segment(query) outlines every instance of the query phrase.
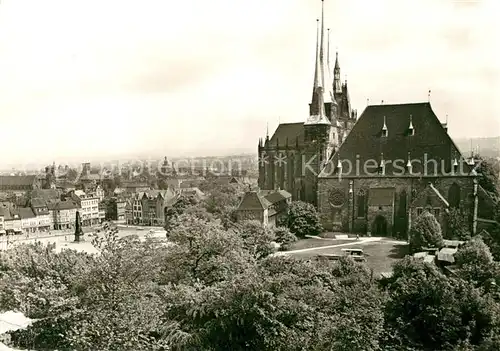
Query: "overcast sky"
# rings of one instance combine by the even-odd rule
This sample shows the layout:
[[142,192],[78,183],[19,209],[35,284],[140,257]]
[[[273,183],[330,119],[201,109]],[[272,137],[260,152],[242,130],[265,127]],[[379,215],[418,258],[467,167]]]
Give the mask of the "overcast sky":
[[[232,151],[256,151],[258,138],[265,135],[267,121],[272,132],[280,122],[306,121],[312,89],[316,19],[320,14],[321,0],[140,0],[0,0],[0,113],[3,150],[1,164],[67,158],[92,158],[98,155],[135,155],[226,154]],[[332,52],[338,46],[342,79],[347,76],[352,105],[360,115],[367,101],[393,103],[426,101],[429,88],[432,106],[442,121],[449,114],[450,133],[456,137],[499,136],[500,59],[499,48],[499,1],[403,0],[325,0],[327,26],[331,29]]]

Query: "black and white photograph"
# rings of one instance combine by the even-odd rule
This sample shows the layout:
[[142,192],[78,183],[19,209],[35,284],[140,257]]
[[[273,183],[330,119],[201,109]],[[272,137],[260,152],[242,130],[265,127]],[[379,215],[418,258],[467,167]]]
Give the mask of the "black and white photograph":
[[0,0],[0,127],[3,150],[0,160],[0,351],[500,351],[500,30],[500,0],[140,0]]

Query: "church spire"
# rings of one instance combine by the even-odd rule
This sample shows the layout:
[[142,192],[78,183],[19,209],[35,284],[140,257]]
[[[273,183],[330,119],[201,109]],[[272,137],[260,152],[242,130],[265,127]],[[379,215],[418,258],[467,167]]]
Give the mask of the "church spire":
[[320,63],[319,56],[319,19],[316,19],[317,25],[317,36],[315,54],[315,62],[314,79],[312,96],[311,105],[315,105],[316,103],[317,98],[318,98],[316,94],[317,93],[317,89],[320,85],[320,72],[319,61]]
[[322,56],[323,54],[323,44],[319,42],[321,41],[323,36],[323,25],[321,25],[321,30],[320,32],[319,21],[317,18],[317,30],[316,53],[315,73],[314,78],[313,92],[310,111],[310,115],[305,124],[331,124],[326,116],[324,102],[324,69]]
[[340,75],[340,69],[338,57],[338,50],[336,53],[336,57],[334,69],[334,74],[333,89],[335,94],[339,94],[342,93],[342,87]]
[[324,0],[321,0],[322,7],[321,12],[321,29],[320,42],[319,55],[321,71],[321,85],[323,89],[323,98],[324,102],[331,102],[331,97],[325,81],[329,77],[328,70],[325,66],[327,62],[325,62],[324,45],[325,41],[324,34]]

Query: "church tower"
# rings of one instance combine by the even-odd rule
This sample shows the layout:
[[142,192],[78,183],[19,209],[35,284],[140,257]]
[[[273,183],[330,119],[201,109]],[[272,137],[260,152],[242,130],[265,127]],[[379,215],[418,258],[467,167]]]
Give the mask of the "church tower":
[[[331,122],[326,113],[325,104],[325,92],[330,90],[325,88],[325,71],[324,48],[324,8],[322,5],[322,20],[320,26],[318,21],[316,48],[316,54],[313,89],[309,116],[304,124],[304,141],[307,146],[303,156],[303,169],[305,201],[316,204],[317,182],[317,177],[328,157],[328,148],[330,141]],[[333,98],[331,94],[329,104],[333,104]]]

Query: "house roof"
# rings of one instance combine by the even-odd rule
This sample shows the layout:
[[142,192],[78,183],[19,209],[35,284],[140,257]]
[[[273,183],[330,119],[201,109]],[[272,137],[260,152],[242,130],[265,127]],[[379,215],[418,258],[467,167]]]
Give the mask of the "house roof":
[[3,219],[10,219],[11,215],[10,214],[10,210],[9,208],[1,207],[0,208],[0,216],[3,217],[5,218]]
[[14,209],[11,211],[12,215],[19,215],[20,218],[23,219],[35,218],[36,217],[31,208],[23,208],[22,207]]
[[31,201],[31,205],[33,208],[37,208],[46,207],[47,205],[46,201],[42,198],[32,198]]
[[[376,172],[377,165],[383,157],[385,164],[385,175],[402,175],[409,156],[411,160],[420,160],[412,163],[412,172],[421,175],[443,174],[441,164],[443,164],[445,172],[451,172],[453,162],[455,158],[467,175],[471,169],[431,108],[430,102],[386,105],[376,105],[368,106],[360,116],[348,136],[334,155],[330,158],[330,162],[321,173],[319,177],[326,177],[333,176],[339,170],[333,171],[337,166],[338,160],[349,160],[353,167],[352,174],[369,176]],[[410,115],[415,135],[409,135]],[[384,121],[387,128],[387,136],[382,136]],[[434,167],[428,160],[435,160],[438,166]],[[427,160],[427,173],[423,166]],[[361,167],[355,167],[357,163]]]
[[59,191],[55,189],[36,189],[31,192],[31,195],[32,199],[35,198],[40,198],[45,200],[46,201],[56,201],[60,199],[60,191]]
[[304,122],[298,122],[296,123],[288,123],[280,124],[274,133],[269,142],[270,146],[276,146],[277,142],[279,142],[279,146],[282,147],[286,146],[287,138],[288,140],[288,145],[292,146],[296,145],[297,139],[300,146],[304,145]]
[[279,190],[277,191],[271,192],[264,196],[266,200],[267,200],[272,204],[276,203],[280,201],[285,200],[291,197],[292,195],[286,191],[284,190]]
[[36,175],[30,175],[26,176],[0,176],[0,187],[17,186],[32,186],[34,183],[36,179]]
[[75,202],[71,200],[64,200],[66,201],[61,201],[50,203],[48,204],[48,208],[51,210],[66,210],[77,209],[81,207]]
[[[417,204],[424,205],[439,205],[440,201],[445,207],[449,207],[449,203],[446,199],[432,183],[429,183],[418,195],[412,202],[412,206]],[[432,199],[437,197],[438,201]],[[423,200],[425,197],[425,203]]]
[[251,192],[246,192],[238,207],[238,210],[264,210],[268,208],[271,204],[268,200],[254,191],[249,191]]

